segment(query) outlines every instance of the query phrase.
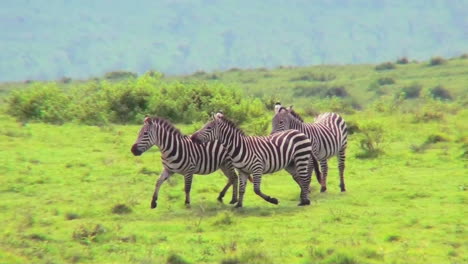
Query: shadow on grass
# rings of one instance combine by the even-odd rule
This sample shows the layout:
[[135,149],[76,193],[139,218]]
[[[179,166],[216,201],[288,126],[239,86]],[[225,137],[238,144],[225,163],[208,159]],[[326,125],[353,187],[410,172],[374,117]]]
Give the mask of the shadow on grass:
[[191,205],[190,208],[184,209],[169,209],[171,213],[167,214],[165,210],[158,213],[162,219],[168,219],[188,217],[210,217],[215,216],[221,213],[230,213],[234,215],[258,217],[268,217],[272,215],[281,215],[285,214],[289,215],[302,212],[305,210],[313,209],[314,205],[307,207],[292,205],[280,205],[273,208],[267,204],[255,206],[255,205],[246,206],[242,208],[235,208],[236,205],[224,204],[214,201],[206,201]]

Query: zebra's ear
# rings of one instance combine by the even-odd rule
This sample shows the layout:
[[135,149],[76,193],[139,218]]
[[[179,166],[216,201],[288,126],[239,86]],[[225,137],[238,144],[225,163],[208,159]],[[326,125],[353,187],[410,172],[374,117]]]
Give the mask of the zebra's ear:
[[291,111],[293,107],[293,105],[290,106],[286,109],[289,111]]
[[279,112],[279,111],[282,107],[280,102],[276,102],[275,106],[274,107],[275,114]]
[[215,120],[219,119],[225,116],[221,113],[223,112],[219,112],[215,114],[214,117]]
[[146,124],[151,124],[151,120],[152,121],[150,117],[146,116],[148,117],[145,117],[144,122]]

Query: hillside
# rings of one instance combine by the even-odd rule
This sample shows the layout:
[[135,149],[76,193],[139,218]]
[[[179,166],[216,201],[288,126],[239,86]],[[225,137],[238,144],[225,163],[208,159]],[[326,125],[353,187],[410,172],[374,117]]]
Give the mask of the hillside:
[[354,1],[325,0],[315,1],[275,2],[263,1],[255,2],[243,0],[230,2],[206,0],[189,1],[177,1],[173,0],[153,1],[145,0],[136,2],[122,1],[52,1],[45,4],[41,1],[27,0],[15,1],[2,1],[0,13],[0,81],[44,80],[58,79],[65,76],[73,78],[88,78],[115,70],[125,70],[142,73],[151,69],[170,74],[190,73],[199,70],[210,71],[237,67],[242,68],[275,67],[281,65],[294,65],[299,66],[321,64],[375,63],[407,56],[411,59],[424,59],[432,55],[449,56],[459,55],[467,50],[468,2],[463,0],[445,1],[434,0],[426,1],[374,1],[370,0]]

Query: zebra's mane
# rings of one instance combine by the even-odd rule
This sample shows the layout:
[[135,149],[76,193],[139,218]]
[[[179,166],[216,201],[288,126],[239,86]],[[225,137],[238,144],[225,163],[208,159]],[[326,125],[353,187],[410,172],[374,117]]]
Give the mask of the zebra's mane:
[[218,118],[228,125],[228,127],[229,127],[235,130],[240,132],[241,135],[245,135],[245,134],[235,123],[228,119],[224,117],[222,117]]
[[301,118],[303,117],[300,117],[298,113],[297,113],[292,109],[288,109],[284,107],[281,107],[279,110],[279,111],[284,110],[286,111],[293,116],[293,117],[302,122],[303,122],[305,121]]
[[292,116],[299,120],[299,121],[303,122],[305,121],[301,118],[303,117],[300,117],[298,113],[297,113],[293,110],[291,109],[289,112]]
[[166,129],[169,133],[179,136],[185,136],[185,135],[181,133],[181,131],[177,128],[169,121],[165,119],[158,117],[156,117],[151,119],[152,121],[152,123],[158,124]]

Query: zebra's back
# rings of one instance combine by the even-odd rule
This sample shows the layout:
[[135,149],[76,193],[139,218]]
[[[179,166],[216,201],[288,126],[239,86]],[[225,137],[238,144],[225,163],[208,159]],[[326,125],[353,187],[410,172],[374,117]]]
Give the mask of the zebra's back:
[[254,170],[254,166],[261,163],[263,168],[263,173],[270,173],[278,171],[286,167],[299,156],[303,156],[303,159],[308,161],[312,154],[312,147],[311,142],[308,136],[296,130],[285,130],[266,137],[248,137],[246,140],[247,146],[251,151],[252,155],[249,157],[243,158],[241,162],[243,164],[236,163],[236,167],[243,167],[246,171],[251,172]]
[[180,144],[178,148],[168,155],[163,156],[163,163],[165,167],[174,172],[183,174],[189,172],[196,174],[209,174],[219,169],[221,165],[227,162],[231,162],[228,154],[222,144],[217,141],[208,142],[203,144],[195,143],[188,137],[184,139],[183,144]]
[[313,142],[318,144],[318,152],[317,154],[319,159],[330,158],[328,157],[335,156],[342,149],[346,148],[347,144],[347,129],[346,124],[343,118],[339,115],[335,113],[323,113],[317,117],[313,123],[308,123],[303,125],[303,132],[309,136]]

